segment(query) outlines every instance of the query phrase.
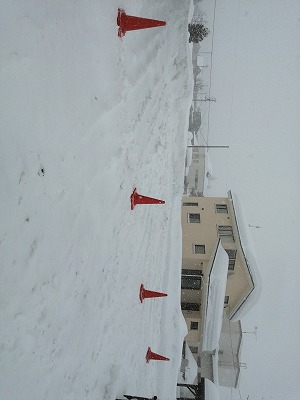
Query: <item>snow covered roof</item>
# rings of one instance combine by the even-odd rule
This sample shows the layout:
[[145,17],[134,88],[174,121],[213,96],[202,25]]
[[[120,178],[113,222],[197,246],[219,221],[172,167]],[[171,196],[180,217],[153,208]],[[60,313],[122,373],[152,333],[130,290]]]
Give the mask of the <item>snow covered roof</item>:
[[[185,350],[185,360],[188,360],[188,363],[185,369],[185,381],[187,382],[193,383],[197,377],[198,372],[198,368],[197,363],[188,345],[186,345]],[[183,384],[184,382],[184,381],[182,382]]]
[[229,257],[227,253],[223,248],[221,244],[221,240],[219,239],[216,246],[216,251],[213,253],[213,257],[211,261],[211,270],[209,276],[206,292],[206,305],[203,334],[203,338],[202,351],[212,351],[219,348],[219,342],[222,326],[222,320],[223,314],[225,293],[226,289]]
[[244,215],[242,207],[236,194],[229,190],[228,194],[229,204],[231,205],[233,213],[236,223],[240,244],[253,286],[249,293],[245,297],[242,301],[240,305],[234,312],[231,318],[234,321],[241,319],[256,303],[260,296],[261,290],[261,280],[256,261],[254,254],[254,248],[250,234],[249,229],[245,224],[246,219]]

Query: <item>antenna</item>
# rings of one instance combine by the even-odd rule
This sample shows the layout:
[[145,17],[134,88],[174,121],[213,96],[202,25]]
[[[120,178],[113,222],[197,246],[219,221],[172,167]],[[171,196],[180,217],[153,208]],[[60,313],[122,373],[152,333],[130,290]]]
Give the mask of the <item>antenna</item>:
[[257,332],[258,328],[256,325],[254,328],[254,331],[242,331],[243,334],[254,334],[256,338],[257,341]]

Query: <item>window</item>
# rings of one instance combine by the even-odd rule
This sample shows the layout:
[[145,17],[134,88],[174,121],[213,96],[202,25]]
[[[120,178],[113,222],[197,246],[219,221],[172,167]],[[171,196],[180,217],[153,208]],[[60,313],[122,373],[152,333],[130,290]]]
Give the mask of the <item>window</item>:
[[200,270],[182,270],[181,285],[181,289],[200,290],[201,288],[201,277],[202,271]]
[[225,243],[234,243],[234,239],[232,226],[218,226],[217,229],[218,233],[218,237]]
[[190,325],[190,329],[193,330],[198,330],[198,323],[199,322],[191,321]]
[[188,202],[183,202],[183,204],[181,205],[186,206],[193,206],[198,207],[198,203]]
[[237,250],[233,250],[225,249],[229,257],[229,262],[228,269],[232,271],[234,270],[236,257]]
[[201,288],[201,277],[196,277],[182,276],[181,279],[181,289],[200,290]]
[[228,213],[228,209],[226,204],[216,204],[215,207],[215,212],[218,213]]
[[198,213],[188,213],[188,223],[200,223],[200,214]]
[[193,254],[205,254],[205,245],[201,245],[193,244]]
[[201,277],[196,277],[182,276],[181,283],[181,287],[182,289],[199,290],[201,289]]
[[229,302],[229,296],[225,296],[224,303],[226,306]]
[[194,346],[189,346],[191,351],[193,354],[197,354],[198,352],[198,347]]
[[200,311],[200,304],[198,303],[181,303],[181,309],[187,311]]

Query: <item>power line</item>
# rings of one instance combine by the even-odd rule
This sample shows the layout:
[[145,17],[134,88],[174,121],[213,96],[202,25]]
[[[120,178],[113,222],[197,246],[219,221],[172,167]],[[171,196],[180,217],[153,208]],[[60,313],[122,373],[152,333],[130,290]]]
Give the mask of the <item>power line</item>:
[[[235,44],[234,59],[233,74],[232,83],[231,104],[229,126],[229,133],[228,142],[230,147],[231,139],[232,126],[233,110],[233,105],[235,90],[236,63],[237,53],[238,38],[239,26],[240,4],[240,0],[239,0],[238,5],[237,20],[235,36]],[[214,53],[215,29],[215,25],[217,6],[217,0],[215,0],[213,13],[212,32],[211,52],[210,73],[208,91],[209,97],[211,96],[212,74],[213,67],[214,63],[214,56],[213,58]],[[210,110],[211,106],[210,101],[208,105],[207,118],[207,140],[204,142],[209,143],[210,127]],[[226,168],[226,180],[225,185],[228,190],[228,176],[230,156],[229,152],[227,153]],[[201,135],[204,139],[202,132],[201,131]]]

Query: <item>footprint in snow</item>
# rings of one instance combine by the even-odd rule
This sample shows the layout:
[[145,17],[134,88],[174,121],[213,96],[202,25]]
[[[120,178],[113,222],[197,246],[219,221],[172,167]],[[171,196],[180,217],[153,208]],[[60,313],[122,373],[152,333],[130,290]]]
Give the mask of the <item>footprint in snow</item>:
[[38,172],[38,175],[42,177],[43,176],[45,175],[45,168],[43,167],[41,167]]

